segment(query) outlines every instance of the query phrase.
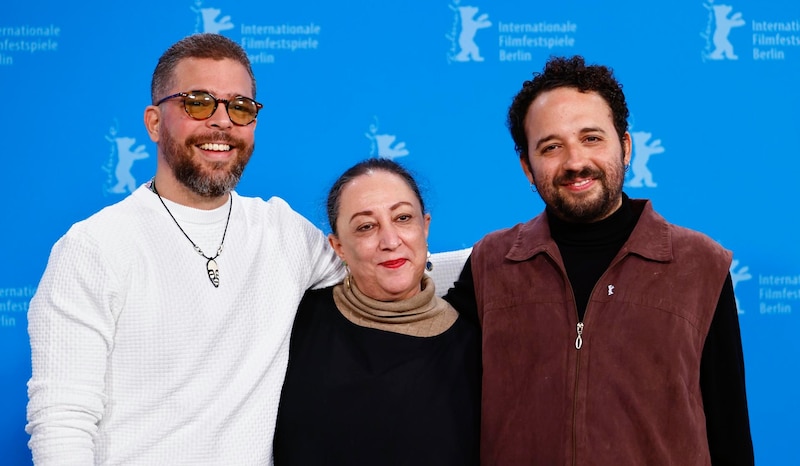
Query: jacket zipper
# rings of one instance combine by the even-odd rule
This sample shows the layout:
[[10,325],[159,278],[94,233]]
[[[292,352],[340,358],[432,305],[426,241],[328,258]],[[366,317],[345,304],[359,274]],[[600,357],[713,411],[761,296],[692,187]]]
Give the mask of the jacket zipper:
[[[576,357],[575,376],[573,403],[572,438],[572,465],[576,466],[577,462],[577,434],[578,388],[579,377],[578,376],[580,372],[580,356]],[[582,343],[580,334],[582,333],[583,323],[579,322],[577,325],[579,334],[576,343],[576,349],[579,350]]]
[[[575,380],[573,394],[573,409],[572,432],[572,465],[577,466],[577,422],[578,400],[578,391],[580,375],[580,355],[578,354],[576,358],[575,373]],[[577,336],[574,344],[577,352],[581,349],[583,342],[582,336],[584,328],[584,322],[578,320],[576,327]],[[576,308],[576,316],[578,315]]]
[[[572,465],[577,466],[577,426],[578,396],[579,398],[578,390],[580,375],[580,354],[578,354],[576,358],[575,375],[575,381],[573,401],[572,443]],[[583,334],[585,325],[583,321],[578,320],[576,327],[576,338],[574,343],[576,351],[580,351],[583,344]],[[584,316],[584,320],[586,319],[588,311],[588,304]],[[595,285],[592,290],[591,297],[594,293]],[[576,310],[576,317],[577,315],[577,308]]]
[[583,341],[582,339],[582,335],[584,326],[584,322],[578,322],[576,328],[577,326],[577,337],[575,343],[575,349],[580,350],[582,346]]
[[[575,375],[575,380],[573,404],[572,441],[572,466],[577,465],[577,421],[578,385],[580,373],[580,355],[576,358]],[[597,284],[601,282],[608,272],[628,254],[620,250],[612,261],[592,288],[590,295],[590,299],[595,293]],[[576,335],[575,345],[576,351],[580,351],[583,344],[583,333],[585,325],[583,321],[578,320],[576,327]],[[565,270],[562,269],[562,273],[574,298],[574,292]],[[587,307],[584,313],[584,321],[588,314],[589,307],[587,302]],[[576,316],[579,320],[576,307]]]

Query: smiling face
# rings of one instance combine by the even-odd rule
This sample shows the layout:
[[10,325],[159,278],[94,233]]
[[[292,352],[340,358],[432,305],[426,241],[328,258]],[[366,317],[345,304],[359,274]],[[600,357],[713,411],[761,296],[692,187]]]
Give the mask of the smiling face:
[[[234,125],[227,114],[224,103],[220,102],[214,114],[206,120],[195,120],[184,111],[183,99],[177,97],[166,101],[157,106],[148,106],[145,112],[145,122],[152,140],[158,143],[159,165],[156,176],[159,192],[170,193],[173,200],[179,201],[182,196],[191,199],[218,199],[230,192],[237,184],[253,152],[255,123],[245,126]],[[239,95],[251,97],[252,81],[248,72],[242,64],[230,59],[187,58],[178,63],[173,73],[169,95],[180,92],[205,90],[220,99],[229,99]]]
[[543,200],[553,213],[564,220],[579,223],[589,223],[603,220],[621,206],[625,167],[630,162],[631,142],[629,133],[625,132],[621,142],[614,127],[611,110],[605,100],[595,92],[581,92],[574,88],[562,87],[541,93],[529,107],[525,122],[525,130],[528,140],[528,160],[521,159],[521,165],[530,182],[534,184]]
[[347,263],[356,286],[366,295],[376,300],[393,301],[410,298],[419,292],[427,256],[427,239],[430,220],[430,214],[423,214],[419,200],[407,183],[399,176],[383,170],[373,170],[351,180],[341,191],[336,229],[337,233],[329,235],[329,240],[339,257]]

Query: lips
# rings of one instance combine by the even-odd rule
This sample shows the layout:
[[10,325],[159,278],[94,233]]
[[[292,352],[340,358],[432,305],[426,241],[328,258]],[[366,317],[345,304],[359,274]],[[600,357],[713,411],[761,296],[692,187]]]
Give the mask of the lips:
[[604,175],[602,171],[592,169],[587,167],[579,172],[572,172],[564,175],[555,180],[557,184],[562,186],[572,191],[582,191],[591,188],[595,182],[603,179]]
[[572,191],[582,191],[590,188],[594,183],[596,179],[582,179],[580,180],[574,181],[562,184],[563,186]]
[[405,259],[394,259],[396,260],[391,260],[380,263],[380,265],[388,268],[392,268],[393,269],[398,268],[405,264],[408,261]]
[[593,180],[587,179],[586,180],[582,180],[569,184],[575,187],[580,187],[585,185],[592,181]]
[[201,135],[197,135],[187,138],[187,145],[194,146],[201,150],[209,152],[228,152],[242,145],[241,142],[225,132],[215,132]]

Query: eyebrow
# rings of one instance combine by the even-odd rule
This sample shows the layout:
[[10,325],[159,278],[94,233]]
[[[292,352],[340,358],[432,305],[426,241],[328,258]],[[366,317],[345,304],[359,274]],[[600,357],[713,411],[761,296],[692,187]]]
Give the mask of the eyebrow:
[[[355,212],[350,218],[351,223],[357,216],[369,216],[374,214],[374,211],[370,210],[365,210],[363,211]],[[393,211],[405,205],[413,207],[413,204],[411,202],[403,201],[399,201],[391,206],[389,210]]]
[[[606,131],[599,127],[585,127],[579,130],[579,134],[584,134],[594,132],[598,132],[606,135]],[[539,148],[543,143],[550,140],[560,138],[555,134],[551,134],[541,138],[537,140],[535,148]]]

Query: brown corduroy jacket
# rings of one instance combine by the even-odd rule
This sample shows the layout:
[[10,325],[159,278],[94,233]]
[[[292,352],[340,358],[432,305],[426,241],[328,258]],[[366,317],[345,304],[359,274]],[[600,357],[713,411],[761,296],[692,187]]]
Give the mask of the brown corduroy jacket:
[[481,460],[482,465],[710,465],[699,376],[704,342],[731,262],[731,253],[700,233],[670,224],[654,211],[649,201],[631,200],[633,209],[643,212],[633,232],[593,289],[583,321],[579,323],[573,295],[558,248],[550,235],[545,213],[518,226],[489,234],[474,246],[472,268],[483,335],[483,383]]

